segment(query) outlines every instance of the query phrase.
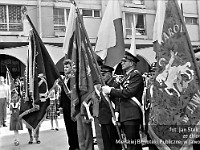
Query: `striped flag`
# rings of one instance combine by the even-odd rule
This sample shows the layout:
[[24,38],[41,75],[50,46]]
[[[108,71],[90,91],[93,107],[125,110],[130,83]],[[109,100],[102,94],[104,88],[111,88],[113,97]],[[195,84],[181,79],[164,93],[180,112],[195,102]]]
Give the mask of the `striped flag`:
[[166,0],[157,0],[157,9],[156,16],[154,24],[153,33],[153,41],[157,41],[160,44],[162,40],[161,38],[162,38],[163,25],[164,23],[166,8]]
[[133,25],[132,23],[132,35],[131,44],[129,52],[134,56],[138,55],[136,53],[136,45],[135,38],[136,31],[135,27],[136,29],[136,24]]
[[122,58],[123,58],[125,49],[124,46],[123,26],[122,23],[122,14],[121,7],[119,1],[120,0],[109,0],[105,11],[100,25],[97,37],[97,40],[95,49],[95,53],[101,57],[101,59],[105,61],[105,65],[107,65],[113,67],[120,63]]
[[65,54],[65,55],[67,58],[68,50],[72,48],[69,46],[71,46],[73,42],[73,38],[75,29],[76,18],[77,16],[76,12],[75,8],[76,9],[74,5],[72,4],[71,4],[68,20],[67,29],[66,31],[64,40],[63,45],[63,50]]

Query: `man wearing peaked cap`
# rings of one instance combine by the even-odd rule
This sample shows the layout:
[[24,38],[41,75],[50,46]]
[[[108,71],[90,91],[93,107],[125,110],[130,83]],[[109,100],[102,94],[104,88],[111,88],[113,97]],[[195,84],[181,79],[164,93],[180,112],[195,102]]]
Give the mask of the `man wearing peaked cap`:
[[101,72],[111,72],[111,74],[113,70],[114,72],[114,68],[111,67],[106,65],[102,65],[101,68]]
[[[110,97],[116,97],[120,99],[119,106],[119,119],[125,134],[127,140],[138,141],[141,141],[139,131],[142,126],[142,107],[142,98],[144,87],[143,77],[142,77],[141,73],[137,70],[136,69],[137,62],[140,60],[130,53],[126,51],[124,57],[121,62],[122,68],[124,72],[124,76],[122,82],[120,82],[120,88],[115,88],[111,86],[106,85],[102,87],[102,91],[106,94],[109,94]],[[136,143],[132,144],[127,144],[127,150],[142,150],[142,147],[141,142]]]
[[[99,122],[101,125],[101,130],[103,142],[104,148],[104,150],[120,150],[122,149],[121,145],[116,142],[119,138],[115,127],[113,123],[112,122],[112,114],[109,105],[102,92],[100,93],[101,99],[101,100],[99,104]],[[101,68],[101,70],[102,78],[106,85],[117,88],[119,86],[116,82],[114,77],[112,75],[113,70],[114,72],[114,68],[111,67],[106,65],[102,65]],[[115,106],[115,112],[119,111],[119,99],[116,97],[110,97],[110,99],[113,103]]]
[[122,60],[123,61],[127,59],[132,61],[136,63],[140,61],[137,57],[131,54],[130,52],[126,51],[125,52],[124,56]]

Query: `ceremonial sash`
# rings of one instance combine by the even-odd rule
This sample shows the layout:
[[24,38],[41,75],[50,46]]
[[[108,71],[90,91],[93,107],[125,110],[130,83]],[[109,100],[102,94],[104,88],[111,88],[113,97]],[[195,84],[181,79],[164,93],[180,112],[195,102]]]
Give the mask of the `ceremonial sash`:
[[142,105],[138,100],[136,97],[132,97],[131,99],[132,101],[130,102],[134,102],[138,105],[142,112],[143,112]]

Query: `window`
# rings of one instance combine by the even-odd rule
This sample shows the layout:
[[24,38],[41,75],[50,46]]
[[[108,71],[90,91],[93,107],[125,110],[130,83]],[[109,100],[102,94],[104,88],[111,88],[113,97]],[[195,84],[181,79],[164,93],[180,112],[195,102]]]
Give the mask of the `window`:
[[134,16],[130,13],[125,13],[125,27],[126,37],[129,36],[133,35],[132,34],[132,24],[134,19],[133,18]]
[[198,19],[195,17],[185,17],[185,23],[191,25],[197,25],[198,23]]
[[92,10],[82,10],[82,15],[85,16],[91,16],[92,18]]
[[137,19],[136,30],[136,35],[145,35],[146,33],[145,29],[144,16],[143,14],[140,14],[136,15]]
[[143,5],[144,4],[144,0],[125,0],[125,3],[133,4],[138,5]]
[[87,17],[92,17],[97,18],[95,17],[100,17],[100,10],[84,9],[82,9],[82,16]]
[[94,17],[100,17],[100,10],[94,10]]
[[136,36],[142,35],[146,35],[145,23],[144,18],[144,14],[137,14],[129,13],[125,13],[125,31],[126,37],[131,37],[132,33],[132,26],[135,26],[136,32]]
[[23,31],[22,16],[21,10],[21,6],[15,5],[0,5],[0,31]]
[[54,27],[54,31],[61,32],[65,32],[66,28],[66,26],[68,18],[69,13],[69,9],[55,8],[53,10],[53,15]]

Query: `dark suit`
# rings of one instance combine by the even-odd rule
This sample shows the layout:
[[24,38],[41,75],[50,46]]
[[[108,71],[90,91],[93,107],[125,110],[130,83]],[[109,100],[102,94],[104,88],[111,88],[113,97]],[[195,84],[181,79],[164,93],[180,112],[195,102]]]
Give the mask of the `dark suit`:
[[66,129],[68,136],[68,143],[70,148],[68,149],[70,150],[74,150],[79,148],[78,136],[77,131],[77,122],[72,120],[71,117],[71,101],[67,95],[66,94],[63,88],[64,87],[62,87],[60,99],[60,107],[64,108],[63,109],[64,122],[65,122]]
[[[104,150],[120,150],[122,149],[121,145],[116,143],[116,139],[117,140],[119,139],[116,129],[117,128],[113,125],[112,120],[112,116],[110,108],[108,103],[102,94],[101,92],[101,100],[99,104],[99,122],[101,125],[101,129],[102,135],[104,146]],[[116,87],[116,83],[114,82],[114,78],[112,78],[108,83],[107,85],[109,86]],[[110,100],[111,100],[115,103],[115,107],[116,105],[117,107],[118,99],[114,98],[116,99],[111,98]]]
[[[144,86],[142,75],[137,70],[133,70],[128,73],[129,74],[124,75],[124,79],[121,84],[121,89],[117,89],[115,88],[111,89],[110,96],[112,96],[120,98],[120,122],[121,122],[127,139],[131,140],[135,140],[140,139],[139,132],[140,127],[142,120],[142,113],[140,107],[130,98],[135,97],[136,97],[138,101],[142,104],[142,98]],[[134,144],[127,144],[128,146],[128,150],[142,150],[141,144],[136,145]]]

